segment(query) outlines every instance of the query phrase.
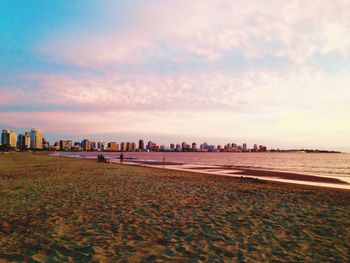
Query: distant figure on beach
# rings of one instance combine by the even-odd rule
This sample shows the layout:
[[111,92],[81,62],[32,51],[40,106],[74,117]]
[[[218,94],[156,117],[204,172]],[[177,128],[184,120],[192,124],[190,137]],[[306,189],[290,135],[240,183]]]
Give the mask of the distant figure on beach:
[[123,153],[121,153],[120,156],[120,162],[122,163],[124,158]]
[[106,158],[101,154],[102,155],[98,155],[97,158],[97,162],[106,162]]
[[166,158],[167,157],[163,156],[162,161],[163,170],[165,167],[165,162]]

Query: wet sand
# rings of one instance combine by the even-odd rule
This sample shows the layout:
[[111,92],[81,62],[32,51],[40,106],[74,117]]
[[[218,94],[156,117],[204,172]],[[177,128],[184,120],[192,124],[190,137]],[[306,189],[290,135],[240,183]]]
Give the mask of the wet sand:
[[348,183],[335,178],[323,177],[319,176],[302,174],[296,173],[285,172],[261,170],[257,169],[250,169],[239,167],[217,167],[213,168],[203,167],[195,167],[190,169],[199,170],[203,170],[207,171],[216,170],[221,170],[225,171],[230,170],[235,170],[230,174],[258,177],[268,177],[284,179],[291,180],[320,183],[341,184],[348,184]]
[[346,178],[333,178],[325,176],[321,176],[306,174],[286,172],[268,170],[249,168],[238,166],[225,166],[209,165],[205,166],[170,162],[165,163],[153,161],[141,161],[139,162],[126,162],[130,165],[139,165],[158,168],[164,168],[172,170],[195,172],[201,174],[211,174],[221,176],[228,176],[248,178],[259,180],[265,180],[302,185],[306,185],[324,187],[328,187],[340,189],[350,189],[350,184]]

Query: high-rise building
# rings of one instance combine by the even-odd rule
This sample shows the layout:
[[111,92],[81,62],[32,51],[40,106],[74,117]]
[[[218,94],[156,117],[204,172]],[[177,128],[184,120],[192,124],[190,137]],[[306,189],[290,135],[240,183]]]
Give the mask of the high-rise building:
[[131,144],[131,150],[134,151],[136,150],[136,144],[137,143],[133,142]]
[[213,145],[207,145],[207,151],[210,152],[214,152],[216,149],[217,148]]
[[266,152],[267,151],[267,147],[262,145],[259,145],[259,152]]
[[200,145],[200,151],[208,151],[208,145],[205,141],[204,143]]
[[73,145],[73,151],[81,151],[82,150],[81,143],[82,142],[74,142]]
[[115,142],[112,142],[108,143],[109,152],[110,151],[119,151],[119,144]]
[[132,146],[130,142],[127,142],[126,145],[126,150],[128,151],[132,151]]
[[140,139],[139,142],[139,151],[144,151],[145,150],[144,141],[145,140]]
[[40,150],[43,148],[42,139],[43,141],[43,136],[42,131],[36,128],[32,128],[30,132],[30,148],[33,150]]
[[73,146],[73,142],[70,140],[60,140],[60,150],[63,151],[70,151]]
[[232,144],[232,149],[235,153],[237,150],[237,144],[233,143]]
[[81,144],[81,146],[84,152],[85,151],[89,151],[91,150],[90,141],[88,139],[84,139]]
[[245,143],[243,143],[242,147],[242,151],[245,152],[247,152],[247,144]]
[[97,147],[96,142],[92,141],[90,141],[90,142],[90,150],[92,151],[96,151],[97,148],[96,145]]
[[7,147],[14,148],[17,146],[17,138],[16,133],[9,129],[4,129],[2,132],[1,139],[1,143],[3,147]]
[[189,151],[191,147],[190,145],[185,142],[182,142],[181,147],[183,152],[184,151]]
[[120,150],[124,152],[127,150],[127,146],[125,142],[122,142],[121,145],[120,149],[121,148]]
[[19,134],[17,140],[17,147],[22,150],[25,149],[29,149],[30,147],[30,132],[25,132],[25,134]]
[[172,142],[170,145],[170,150],[173,151],[175,150],[175,146]]
[[30,132],[25,132],[23,140],[24,140],[23,143],[24,150],[25,149],[29,149],[30,147]]
[[157,144],[155,142],[149,141],[146,147],[148,151],[157,151],[159,150],[159,146],[157,146]]
[[105,146],[106,146],[105,142],[101,142],[101,141],[97,143],[97,149],[101,151],[104,151],[105,150]]
[[192,151],[196,151],[197,149],[196,143],[194,141],[192,144]]
[[24,135],[23,134],[19,134],[17,138],[17,146],[19,149],[23,149],[23,141]]
[[48,150],[50,146],[48,141],[44,138],[42,140],[42,145],[43,149],[42,147],[43,150]]

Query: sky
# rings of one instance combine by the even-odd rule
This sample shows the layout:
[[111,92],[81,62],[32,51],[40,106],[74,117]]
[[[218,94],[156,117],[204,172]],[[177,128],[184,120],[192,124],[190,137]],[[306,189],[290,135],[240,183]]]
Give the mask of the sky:
[[0,128],[11,128],[19,132],[38,126],[52,143],[55,139],[132,140],[143,138],[166,144],[183,141],[200,143],[205,141],[215,144],[231,142],[266,145],[270,148],[308,148],[350,151],[350,0],[281,1],[277,0],[148,0],[112,1],[40,0],[0,0]]

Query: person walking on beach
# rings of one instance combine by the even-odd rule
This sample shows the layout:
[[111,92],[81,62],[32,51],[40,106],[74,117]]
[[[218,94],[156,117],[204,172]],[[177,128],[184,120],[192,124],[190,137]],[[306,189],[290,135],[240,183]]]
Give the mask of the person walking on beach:
[[163,156],[162,161],[163,170],[165,167],[165,162],[166,158],[167,157]]
[[121,153],[120,156],[120,163],[122,163],[124,158],[123,153]]

